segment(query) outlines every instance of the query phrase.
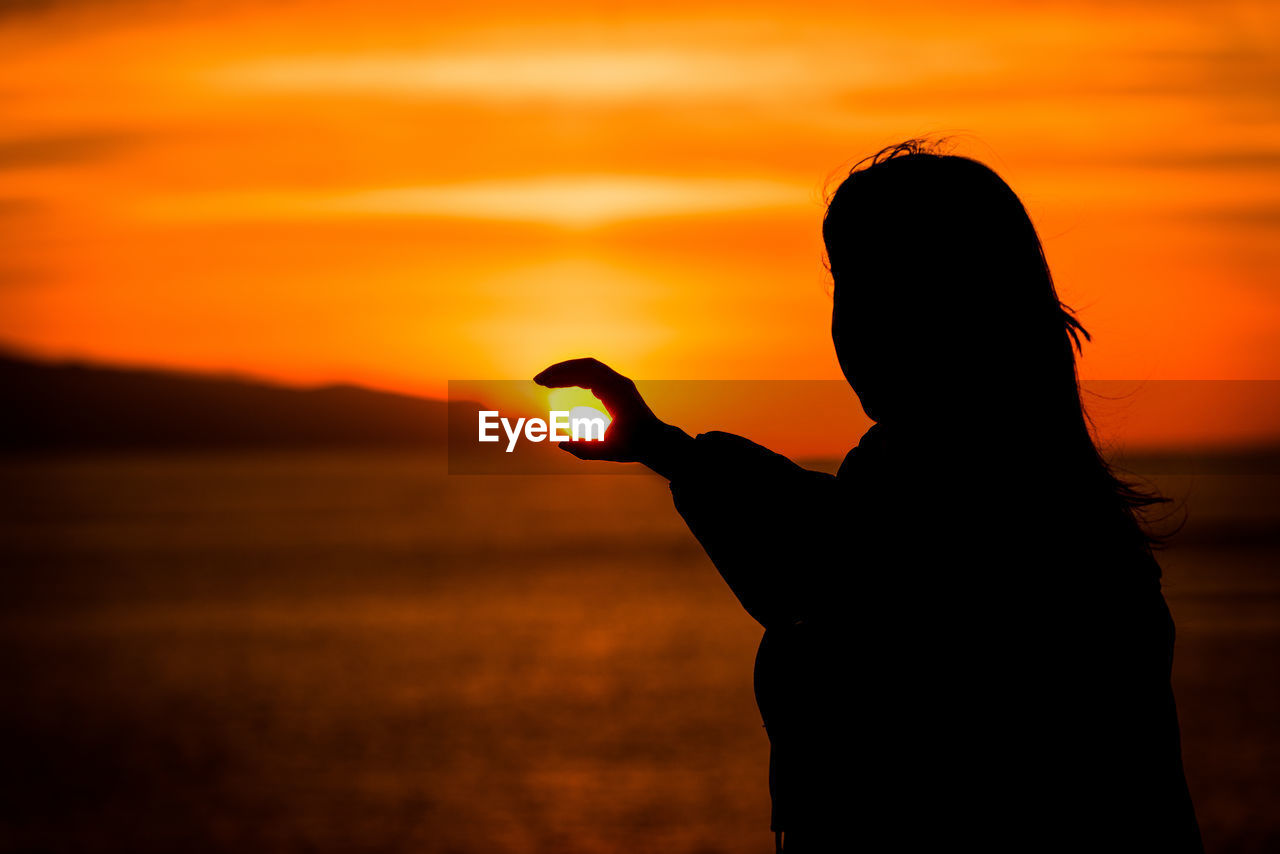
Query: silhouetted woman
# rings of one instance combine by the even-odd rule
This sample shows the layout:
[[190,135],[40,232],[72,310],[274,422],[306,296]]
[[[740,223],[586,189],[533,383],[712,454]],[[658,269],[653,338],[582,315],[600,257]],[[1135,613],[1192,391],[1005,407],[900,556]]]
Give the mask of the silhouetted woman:
[[841,851],[1198,852],[1201,841],[1182,769],[1177,719],[1170,681],[1174,631],[1140,512],[1151,500],[1116,478],[1097,451],[1082,408],[1074,361],[1084,329],[1057,297],[1036,232],[1013,190],[983,164],[909,143],[882,152],[855,168],[830,199],[822,229],[834,285],[832,335],[841,368],[874,423],[833,476],[811,471],[742,438],[717,431],[692,437],[654,417],[631,381],[591,358],[560,363],[538,374],[540,384],[592,388],[614,417],[606,442],[563,445],[581,457],[641,462],[670,479],[676,507],[748,612],[766,628],[756,662],[756,696],[771,743],[772,826],[788,854]]

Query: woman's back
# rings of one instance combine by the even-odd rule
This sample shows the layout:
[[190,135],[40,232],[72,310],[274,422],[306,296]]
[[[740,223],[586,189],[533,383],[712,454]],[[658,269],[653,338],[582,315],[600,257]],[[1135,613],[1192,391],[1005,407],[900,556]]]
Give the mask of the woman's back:
[[[968,839],[988,850],[1198,850],[1198,836],[1183,780],[1169,676],[1173,636],[1153,560],[1102,520],[1084,520],[1068,489],[1032,502],[1010,502],[988,461],[914,451],[876,429],[844,463],[833,491],[816,491],[836,509],[805,507],[806,515],[823,519],[829,533],[797,558],[823,564],[830,582],[811,591],[809,612],[785,624],[769,626],[756,665],[757,696],[774,748],[775,829],[790,832],[794,852],[825,835],[844,847],[865,843],[878,850],[932,850]],[[783,584],[805,575],[784,564],[762,569]]]

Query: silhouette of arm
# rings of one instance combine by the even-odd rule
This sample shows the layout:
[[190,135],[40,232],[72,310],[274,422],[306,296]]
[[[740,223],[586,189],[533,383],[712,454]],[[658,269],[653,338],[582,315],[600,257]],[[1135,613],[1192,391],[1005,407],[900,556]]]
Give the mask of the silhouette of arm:
[[534,380],[547,387],[579,386],[590,390],[600,399],[613,419],[602,442],[562,442],[561,449],[584,459],[641,462],[670,480],[676,507],[748,613],[767,628],[812,618],[831,599],[831,564],[839,559],[849,513],[842,512],[836,477],[800,467],[788,459],[734,434],[713,432],[694,437],[656,417],[631,380],[596,359],[584,358],[557,363],[540,372]]

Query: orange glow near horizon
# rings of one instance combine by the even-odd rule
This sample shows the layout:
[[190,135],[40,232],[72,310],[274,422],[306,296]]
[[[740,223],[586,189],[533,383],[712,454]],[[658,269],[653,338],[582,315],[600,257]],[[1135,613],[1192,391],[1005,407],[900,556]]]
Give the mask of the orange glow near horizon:
[[442,397],[448,378],[523,378],[562,358],[592,354],[641,379],[837,379],[819,229],[824,188],[853,162],[887,144],[922,134],[954,135],[958,152],[989,162],[1019,192],[1039,227],[1060,292],[1094,334],[1081,375],[1101,379],[1280,379],[1280,113],[1276,109],[1280,7],[1258,0],[1197,8],[1152,2],[1037,7],[995,1],[961,12],[949,4],[856,10],[846,5],[646,3],[642,12],[609,12],[578,2],[438,9],[407,3],[345,4],[316,0],[273,9],[250,4],[41,4],[0,16],[0,49],[6,57],[0,147],[0,343],[37,355],[239,373],[296,383],[343,381]]

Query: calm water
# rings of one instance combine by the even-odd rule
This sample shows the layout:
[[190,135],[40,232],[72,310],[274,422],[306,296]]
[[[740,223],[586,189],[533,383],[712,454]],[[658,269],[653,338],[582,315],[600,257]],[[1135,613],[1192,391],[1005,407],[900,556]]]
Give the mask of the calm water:
[[[740,609],[672,510],[665,483],[645,477],[445,477],[441,460],[407,455],[325,454],[52,460],[0,463],[0,564],[7,588],[0,606],[0,671],[6,690],[0,713],[0,848],[6,851],[611,852],[769,852],[766,740],[754,707],[750,669],[760,630]],[[1211,851],[1275,851],[1280,842],[1280,496],[1276,477],[1165,478],[1164,487],[1187,500],[1190,517],[1177,546],[1161,558],[1180,635],[1176,675],[1189,777]]]

